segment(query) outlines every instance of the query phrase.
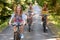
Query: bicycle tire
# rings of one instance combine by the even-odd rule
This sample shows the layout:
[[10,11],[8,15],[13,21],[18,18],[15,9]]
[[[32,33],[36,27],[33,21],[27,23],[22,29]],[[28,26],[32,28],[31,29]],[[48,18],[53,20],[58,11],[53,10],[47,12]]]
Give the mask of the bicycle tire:
[[20,35],[19,32],[15,32],[14,35],[14,40],[20,40],[22,38],[18,36]]
[[46,22],[43,22],[43,31],[46,32]]
[[17,32],[14,32],[14,40],[17,40]]
[[21,40],[21,36],[19,32],[18,33],[18,40]]

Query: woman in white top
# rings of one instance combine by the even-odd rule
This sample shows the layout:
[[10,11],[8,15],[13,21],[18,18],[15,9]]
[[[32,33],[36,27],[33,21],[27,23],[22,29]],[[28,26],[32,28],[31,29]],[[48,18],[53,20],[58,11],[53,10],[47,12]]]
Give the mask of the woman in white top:
[[[20,30],[22,31],[20,31],[22,35],[21,38],[24,38],[23,31],[23,30],[25,23],[26,17],[24,13],[23,15],[22,8],[20,5],[17,5],[15,10],[16,10],[12,15],[10,20],[9,23],[10,25],[13,19],[15,25],[17,24],[17,23],[21,23],[22,21],[23,25],[20,26]],[[14,32],[16,32],[16,26],[15,26],[14,27]],[[18,20],[18,21],[17,22],[17,20]]]

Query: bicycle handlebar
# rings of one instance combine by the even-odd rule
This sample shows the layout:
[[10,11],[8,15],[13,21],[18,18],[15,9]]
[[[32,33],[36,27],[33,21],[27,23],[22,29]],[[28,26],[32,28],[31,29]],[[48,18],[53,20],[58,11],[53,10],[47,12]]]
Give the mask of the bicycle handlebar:
[[47,15],[45,16],[49,16],[49,14],[41,14],[40,16]]
[[14,24],[16,23],[11,23],[12,27],[13,26],[17,25],[15,26],[20,26],[24,23],[20,23]]

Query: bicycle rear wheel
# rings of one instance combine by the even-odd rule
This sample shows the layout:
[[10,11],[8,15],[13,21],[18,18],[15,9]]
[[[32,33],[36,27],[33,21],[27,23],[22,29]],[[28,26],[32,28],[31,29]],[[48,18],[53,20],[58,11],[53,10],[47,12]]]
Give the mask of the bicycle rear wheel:
[[17,40],[17,36],[18,36],[16,31],[15,33],[14,31],[14,40]]
[[19,32],[14,32],[14,40],[20,40],[22,38],[18,36],[20,35]]
[[46,28],[46,24],[47,23],[43,22],[43,31],[46,32],[47,31]]

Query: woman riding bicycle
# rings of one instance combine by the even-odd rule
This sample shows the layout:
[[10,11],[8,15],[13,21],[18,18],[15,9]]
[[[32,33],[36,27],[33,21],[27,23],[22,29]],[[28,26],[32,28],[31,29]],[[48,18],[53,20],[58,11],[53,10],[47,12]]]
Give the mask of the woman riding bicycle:
[[34,16],[33,12],[32,3],[30,3],[29,6],[28,11],[26,15],[27,15],[27,20],[28,26],[30,23],[30,27],[31,26],[33,19],[33,14]]
[[32,4],[30,4],[29,7],[27,17],[27,23],[29,18],[31,21],[32,24]]
[[16,26],[18,22],[19,24],[22,23],[22,25],[20,27],[21,38],[24,38],[23,31],[24,26],[25,22],[25,18],[23,12],[22,11],[22,7],[19,5],[18,4],[15,8],[15,12],[13,16],[12,14],[13,17],[9,20],[11,20],[9,23],[10,25],[13,20],[14,24],[14,32],[16,32]]
[[45,2],[42,9],[42,15],[43,27],[43,31],[46,32],[47,32],[47,22],[48,10],[48,6],[46,2]]

